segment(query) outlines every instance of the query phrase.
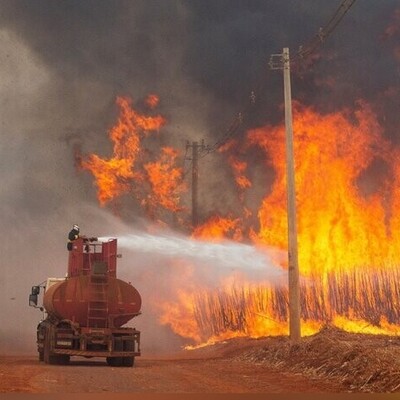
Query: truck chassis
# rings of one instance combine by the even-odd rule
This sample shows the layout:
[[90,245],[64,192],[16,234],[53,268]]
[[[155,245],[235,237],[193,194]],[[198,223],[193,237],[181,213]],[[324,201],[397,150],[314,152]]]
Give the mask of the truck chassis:
[[66,320],[55,322],[47,319],[38,323],[37,332],[37,348],[39,355],[39,361],[43,361],[48,364],[68,364],[71,356],[82,356],[87,358],[96,357],[105,357],[108,365],[118,367],[132,367],[136,356],[140,356],[140,331],[133,328],[89,328],[76,326],[70,321]]

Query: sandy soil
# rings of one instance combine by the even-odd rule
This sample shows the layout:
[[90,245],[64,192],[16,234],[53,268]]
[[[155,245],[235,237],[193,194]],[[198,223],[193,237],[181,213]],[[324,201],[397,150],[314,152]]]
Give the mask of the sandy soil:
[[152,358],[144,356],[137,358],[133,368],[119,368],[107,366],[103,359],[88,359],[73,357],[69,365],[47,365],[39,361],[35,356],[0,356],[0,392],[40,393],[137,392],[170,393],[289,393],[395,392],[400,391],[400,338],[350,334],[334,329],[325,329],[316,335],[302,339],[300,344],[292,346],[287,338],[233,339],[213,345],[164,357]]

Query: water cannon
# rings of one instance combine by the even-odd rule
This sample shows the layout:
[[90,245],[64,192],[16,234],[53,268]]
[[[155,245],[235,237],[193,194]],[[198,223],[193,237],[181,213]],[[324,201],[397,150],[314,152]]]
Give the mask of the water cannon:
[[98,241],[98,238],[96,237],[82,237],[83,241],[86,242],[93,242]]

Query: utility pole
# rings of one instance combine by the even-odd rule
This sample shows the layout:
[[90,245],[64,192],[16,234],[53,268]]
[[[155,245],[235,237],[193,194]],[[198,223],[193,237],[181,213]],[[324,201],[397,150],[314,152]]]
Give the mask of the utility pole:
[[204,144],[204,140],[202,140],[200,145],[197,141],[193,141],[191,144],[187,141],[186,150],[191,148],[192,152],[192,157],[188,159],[192,161],[192,227],[195,228],[198,224],[198,170],[198,161],[200,152],[206,150],[206,146]]
[[269,64],[272,69],[283,69],[284,87],[285,119],[286,145],[287,204],[288,226],[288,273],[289,295],[289,333],[291,341],[295,343],[299,342],[301,337],[300,310],[300,298],[299,277],[298,254],[297,239],[296,216],[295,176],[293,141],[292,112],[291,92],[290,65],[289,48],[284,48],[282,54],[271,55]]

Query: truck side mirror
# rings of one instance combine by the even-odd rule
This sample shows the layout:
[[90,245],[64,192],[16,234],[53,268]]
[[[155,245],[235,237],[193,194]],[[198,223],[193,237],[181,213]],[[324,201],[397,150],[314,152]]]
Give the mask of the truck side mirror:
[[30,294],[29,297],[29,306],[36,307],[37,305],[38,299],[38,295],[36,294]]
[[32,295],[38,295],[40,292],[40,286],[33,286],[31,292]]

